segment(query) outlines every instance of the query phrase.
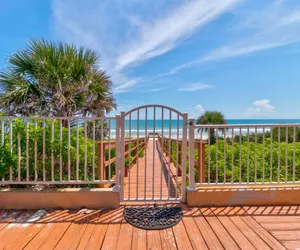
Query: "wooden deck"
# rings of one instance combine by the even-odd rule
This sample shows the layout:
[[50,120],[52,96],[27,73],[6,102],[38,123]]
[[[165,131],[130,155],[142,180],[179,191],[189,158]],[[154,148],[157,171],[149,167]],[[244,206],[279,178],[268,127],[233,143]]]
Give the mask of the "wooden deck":
[[[138,158],[138,162],[131,167],[127,177],[124,178],[124,195],[125,199],[143,199],[156,198],[163,199],[180,197],[180,185],[176,185],[176,170],[173,164],[169,164],[169,159],[163,154],[158,141],[151,138],[148,142],[146,147],[145,154],[143,157]],[[178,182],[180,182],[180,177],[178,177]]]
[[37,211],[0,211],[0,249],[26,249],[30,250],[39,249],[158,249],[279,249],[293,249],[300,248],[300,207],[296,206],[288,207],[238,207],[216,208],[189,208],[183,205],[184,216],[181,222],[172,228],[163,230],[149,231],[135,228],[125,222],[123,218],[123,210],[126,204],[117,209],[109,210],[49,210],[41,217],[33,218]]

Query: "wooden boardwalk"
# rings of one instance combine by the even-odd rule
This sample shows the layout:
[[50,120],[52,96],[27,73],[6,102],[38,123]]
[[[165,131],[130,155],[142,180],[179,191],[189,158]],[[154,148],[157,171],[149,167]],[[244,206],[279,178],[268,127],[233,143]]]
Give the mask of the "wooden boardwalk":
[[[125,199],[143,199],[147,198],[156,199],[162,199],[181,197],[180,189],[180,185],[176,185],[176,170],[173,164],[169,164],[169,159],[163,154],[159,144],[158,140],[154,140],[150,138],[147,144],[144,157],[139,157],[137,163],[132,166],[128,174],[128,177],[124,177],[124,195]],[[178,182],[180,182],[180,178],[179,176]]]
[[49,210],[41,217],[37,216],[33,219],[37,211],[0,211],[0,249],[26,249],[30,250],[39,249],[135,249],[139,250],[146,249],[260,249],[293,249],[300,248],[300,206],[268,207],[238,207],[216,208],[188,208],[183,204],[184,216],[181,222],[172,228],[154,231],[135,228],[125,222],[123,218],[123,210],[126,205],[113,210]]

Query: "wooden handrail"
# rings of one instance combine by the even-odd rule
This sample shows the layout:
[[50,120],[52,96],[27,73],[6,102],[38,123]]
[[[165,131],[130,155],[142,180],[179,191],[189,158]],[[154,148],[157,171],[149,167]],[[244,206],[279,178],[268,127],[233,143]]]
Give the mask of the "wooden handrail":
[[[183,140],[181,139],[177,139],[160,136],[159,134],[158,139],[162,144],[162,140],[164,145],[162,145],[163,152],[169,157],[170,157],[171,162],[175,162],[179,167],[179,170],[182,170],[181,162],[182,154],[182,146]],[[202,175],[202,182],[205,182],[206,177],[205,156],[205,146],[207,143],[207,141],[201,140],[195,140],[194,143],[194,147],[198,152],[198,158],[195,159],[195,164],[198,168],[198,182],[200,182]],[[172,155],[174,148],[172,144],[173,143],[178,143],[178,151],[177,160],[176,161]],[[187,146],[189,146],[189,141],[187,141]],[[169,144],[171,144],[171,146],[169,149]],[[188,161],[188,157],[187,155],[187,159]],[[176,149],[177,151],[177,146]]]
[[[109,150],[117,148],[116,147],[116,142],[114,141],[97,141],[98,147],[98,178],[101,179],[101,170],[103,170],[102,174],[103,180],[107,180],[106,172],[106,168],[111,164],[116,162],[117,158],[118,157],[116,157],[106,160],[105,154],[105,150]],[[125,150],[124,155],[125,159],[129,156],[130,156],[132,151],[136,152],[135,153],[135,157],[134,155],[132,164],[134,164],[138,157],[138,154],[144,149],[146,145],[148,140],[146,136],[141,138],[131,139],[126,139],[124,145],[125,143]],[[99,187],[105,187],[108,185],[104,184],[100,184]],[[128,148],[129,144],[134,144],[134,146],[129,149]],[[141,148],[138,152],[138,147],[142,147]],[[110,178],[114,179],[114,175]],[[102,166],[101,168],[101,164],[103,164]]]

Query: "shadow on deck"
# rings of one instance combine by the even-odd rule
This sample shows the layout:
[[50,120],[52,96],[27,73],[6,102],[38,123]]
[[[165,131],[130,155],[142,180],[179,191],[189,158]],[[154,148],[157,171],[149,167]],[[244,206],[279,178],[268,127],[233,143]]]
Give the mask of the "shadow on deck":
[[[125,222],[123,216],[124,206],[111,210],[49,210],[40,218],[32,219],[36,211],[0,211],[0,249],[110,249],[294,249],[300,246],[300,206],[254,207],[229,207],[193,208],[182,205],[184,213],[182,221],[172,228],[161,230],[144,230],[133,227]],[[138,206],[151,206],[146,204]]]

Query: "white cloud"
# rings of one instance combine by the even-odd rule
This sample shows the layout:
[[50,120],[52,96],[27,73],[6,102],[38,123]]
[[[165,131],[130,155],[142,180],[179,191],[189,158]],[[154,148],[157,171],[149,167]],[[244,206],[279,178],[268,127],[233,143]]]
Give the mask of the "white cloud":
[[113,89],[113,92],[116,93],[122,93],[132,91],[134,86],[137,84],[137,80],[131,79],[133,80],[129,80],[125,83],[118,86]]
[[88,0],[84,1],[62,0],[52,0],[52,9],[54,23],[53,30],[57,37],[62,40],[84,46],[95,50],[100,53],[100,65],[111,77],[117,93],[133,90],[131,88],[141,82],[125,75],[124,68],[129,65],[137,63],[150,58],[164,54],[177,46],[190,35],[199,28],[204,26],[225,12],[230,10],[234,5],[243,0],[191,0],[187,1],[175,0],[171,1],[165,0],[158,1],[146,0],[133,0],[129,1],[115,0],[112,5],[111,1],[98,1]]
[[117,67],[120,69],[125,67],[130,64],[163,54],[174,48],[178,42],[185,38],[196,29],[203,26],[223,13],[240,1],[241,0],[194,0],[190,1],[184,1],[184,3],[171,11],[167,16],[155,21],[154,23],[142,25],[140,37],[129,45],[126,51],[119,56],[117,60]]
[[270,105],[270,101],[267,99],[260,99],[262,100],[258,100],[254,101],[253,105],[257,106],[255,107],[260,107],[264,109],[268,112],[274,112],[274,107]]
[[215,86],[201,83],[193,83],[195,84],[191,84],[184,87],[178,88],[178,91],[194,91],[208,89],[213,87]]
[[205,110],[202,105],[199,104],[194,107],[194,108],[198,115],[202,115],[205,111]]
[[196,106],[192,108],[188,108],[187,112],[189,116],[189,118],[197,118],[205,112],[205,111],[204,107],[200,104],[197,104]]
[[266,99],[261,99],[253,102],[254,107],[249,107],[245,110],[244,115],[246,117],[254,118],[257,117],[268,117],[272,116],[275,112],[275,107],[270,104],[270,100]]
[[[300,9],[287,8],[283,6],[283,2],[277,4],[272,2],[270,5],[261,10],[255,9],[246,13],[242,12],[241,17],[237,21],[237,27],[236,31],[239,38],[235,38],[230,44],[224,45],[214,49],[205,55],[186,63],[179,65],[163,75],[169,75],[174,74],[183,69],[189,68],[204,63],[223,60],[239,56],[242,56],[254,53],[295,43],[300,41],[300,36],[298,30],[300,23]],[[245,35],[239,36],[239,32],[245,33]]]
[[147,89],[143,92],[158,92],[163,90],[167,88],[154,88],[152,89]]

